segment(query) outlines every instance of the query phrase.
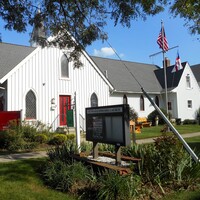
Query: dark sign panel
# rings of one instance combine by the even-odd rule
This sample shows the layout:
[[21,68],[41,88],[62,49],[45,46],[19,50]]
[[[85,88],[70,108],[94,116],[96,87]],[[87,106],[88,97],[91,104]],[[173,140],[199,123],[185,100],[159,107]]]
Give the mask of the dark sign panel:
[[129,119],[129,105],[127,104],[123,104],[121,105],[107,106],[90,108],[86,108],[86,140],[96,142],[112,144],[121,146],[125,146],[130,145]]

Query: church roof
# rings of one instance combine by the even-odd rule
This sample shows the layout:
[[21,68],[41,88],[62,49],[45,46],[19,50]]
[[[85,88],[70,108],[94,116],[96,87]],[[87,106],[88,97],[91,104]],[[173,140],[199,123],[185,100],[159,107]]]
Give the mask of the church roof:
[[0,79],[1,79],[8,73],[18,64],[24,59],[32,52],[36,49],[32,47],[30,47],[6,43],[0,43]]
[[140,63],[135,62],[123,61],[113,59],[103,58],[92,56],[91,57],[92,59],[108,79],[114,87],[118,92],[133,92],[140,93],[141,91],[141,87],[143,87],[147,92],[152,93],[159,93],[162,89],[158,81],[155,76],[154,71],[160,68],[157,65]]
[[196,64],[196,65],[191,66],[191,69],[199,85],[200,85],[200,64]]
[[[168,90],[171,90],[178,86],[179,82],[183,72],[184,68],[186,64],[186,62],[184,62],[183,64],[182,62],[183,69],[179,70],[176,72],[172,73],[172,71],[174,67],[174,65],[167,67],[166,68],[167,85]],[[165,87],[165,83],[164,72],[163,67],[162,69],[158,69],[154,71],[155,75],[161,86],[164,91]]]

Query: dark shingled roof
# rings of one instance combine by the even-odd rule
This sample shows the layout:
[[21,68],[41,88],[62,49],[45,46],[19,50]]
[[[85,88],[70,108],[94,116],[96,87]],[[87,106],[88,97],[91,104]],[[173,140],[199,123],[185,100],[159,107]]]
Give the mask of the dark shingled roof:
[[0,79],[2,78],[8,73],[18,64],[26,57],[32,52],[36,49],[32,47],[30,47],[24,46],[12,44],[4,43],[0,43]]
[[200,84],[200,64],[195,65],[191,66],[191,69],[198,83]]
[[[186,64],[186,62],[184,62],[183,64],[182,62],[183,69],[177,71],[172,73],[172,68],[173,70],[174,66],[175,65],[167,67],[166,70],[167,82],[167,86],[168,90],[172,90],[174,88],[178,86],[179,82],[183,72],[184,68]],[[163,90],[165,88],[165,84],[164,73],[163,68],[161,69],[155,70],[155,74]]]
[[[158,66],[149,64],[138,63],[134,62],[123,61],[105,58],[103,58],[91,56],[92,59],[96,64],[105,76],[106,70],[107,72],[107,77],[108,79],[117,91],[136,92],[141,92],[141,86],[143,87],[147,92],[157,93],[161,91],[162,89],[158,81],[155,76],[154,71],[154,70],[158,69]],[[131,74],[132,73],[137,80],[135,80]],[[137,81],[141,84],[142,85],[140,86]]]

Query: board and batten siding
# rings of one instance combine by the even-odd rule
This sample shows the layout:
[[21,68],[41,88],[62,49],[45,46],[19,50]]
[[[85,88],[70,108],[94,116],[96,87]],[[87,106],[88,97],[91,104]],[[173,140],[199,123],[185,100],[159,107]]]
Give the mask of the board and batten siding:
[[[61,79],[60,72],[60,68],[61,64],[60,61],[63,51],[57,48],[41,48],[39,47],[29,55],[10,72],[7,78],[7,89],[8,93],[7,110],[22,110],[22,118],[25,119],[25,98],[28,91],[32,90],[36,97],[37,106],[36,110],[37,120],[50,126],[51,125],[55,128],[59,126],[59,95],[70,95],[72,100],[72,105],[74,102],[75,91],[78,97],[77,102],[79,105],[81,115],[85,118],[85,108],[90,106],[90,97],[94,92],[98,98],[98,106],[104,106],[109,104],[109,94],[110,88],[96,67],[94,67],[92,62],[88,56],[84,54],[80,57],[84,67],[74,68],[72,62],[69,63],[69,78]],[[51,109],[51,99],[55,98],[55,109]]]

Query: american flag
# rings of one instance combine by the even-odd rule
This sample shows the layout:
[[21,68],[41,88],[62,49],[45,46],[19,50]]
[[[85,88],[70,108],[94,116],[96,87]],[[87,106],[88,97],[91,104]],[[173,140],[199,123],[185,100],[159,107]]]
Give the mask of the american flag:
[[179,53],[177,53],[177,55],[174,68],[172,69],[172,73],[174,72],[178,72],[176,71],[183,69],[183,67],[181,63],[180,56],[179,58]]
[[161,30],[158,37],[157,42],[157,43],[161,49],[165,52],[168,51],[169,48],[166,36],[165,35],[164,27],[162,25]]

